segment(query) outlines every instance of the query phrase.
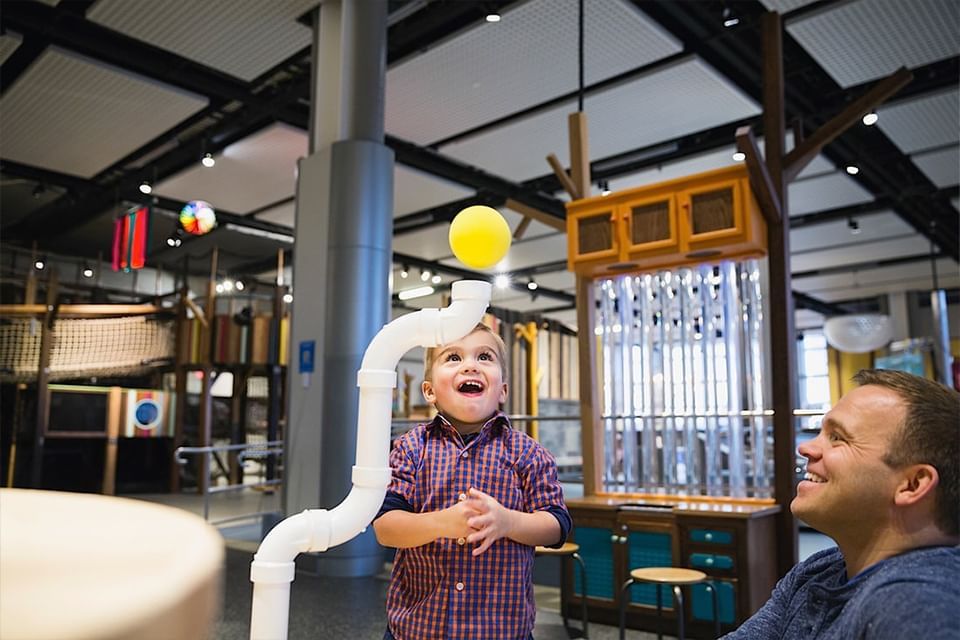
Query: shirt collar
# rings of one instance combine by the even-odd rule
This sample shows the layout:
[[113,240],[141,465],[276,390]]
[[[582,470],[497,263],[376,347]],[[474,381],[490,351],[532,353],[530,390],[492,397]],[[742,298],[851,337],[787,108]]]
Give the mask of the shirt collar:
[[[479,431],[479,434],[488,433],[491,438],[497,436],[505,430],[510,428],[510,423],[507,415],[503,412],[499,410],[486,421]],[[459,436],[456,430],[446,417],[438,413],[428,425],[428,429],[435,431],[439,434],[443,434],[451,436],[455,434]]]

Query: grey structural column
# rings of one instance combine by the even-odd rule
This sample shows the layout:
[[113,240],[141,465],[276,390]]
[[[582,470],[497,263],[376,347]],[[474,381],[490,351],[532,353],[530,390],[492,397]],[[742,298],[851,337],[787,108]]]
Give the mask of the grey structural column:
[[[355,459],[358,410],[357,372],[368,343],[390,317],[389,275],[391,264],[393,170],[394,152],[384,145],[383,109],[386,44],[386,0],[323,0],[314,27],[314,83],[309,154],[298,167],[294,264],[294,293],[286,448],[284,507],[288,515],[309,508],[333,508],[345,498],[352,487],[351,474]],[[383,552],[370,529],[351,541],[320,554],[301,555],[297,562],[304,568],[326,576],[370,576],[382,570]],[[299,372],[300,344],[313,342],[315,369],[310,376]]]

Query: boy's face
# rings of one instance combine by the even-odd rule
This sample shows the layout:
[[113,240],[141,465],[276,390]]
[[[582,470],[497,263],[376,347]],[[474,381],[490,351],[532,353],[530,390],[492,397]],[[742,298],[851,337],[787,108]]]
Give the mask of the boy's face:
[[497,411],[498,407],[506,398],[507,386],[503,379],[502,364],[499,360],[497,346],[494,336],[485,331],[475,330],[461,340],[445,345],[439,350],[432,363],[432,380],[423,382],[422,391],[427,402],[434,404],[461,433],[469,433],[480,427]]

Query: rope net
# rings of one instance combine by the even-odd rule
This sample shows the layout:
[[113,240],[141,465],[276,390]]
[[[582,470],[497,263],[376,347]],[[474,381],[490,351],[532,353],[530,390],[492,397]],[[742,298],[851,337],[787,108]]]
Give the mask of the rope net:
[[[110,318],[67,318],[55,320],[51,336],[49,380],[54,381],[83,377],[126,376],[141,375],[174,357],[174,321],[142,316]],[[27,382],[35,380],[38,372],[42,329],[42,322],[34,318],[5,318],[0,321],[0,382]]]

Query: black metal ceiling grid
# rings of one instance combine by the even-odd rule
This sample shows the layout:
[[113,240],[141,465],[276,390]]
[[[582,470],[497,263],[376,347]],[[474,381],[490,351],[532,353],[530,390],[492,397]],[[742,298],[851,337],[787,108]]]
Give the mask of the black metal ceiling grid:
[[[54,44],[203,95],[211,101],[208,108],[125,157],[89,182],[7,161],[0,161],[0,173],[66,186],[68,195],[4,231],[5,239],[40,240],[64,232],[106,212],[119,198],[137,201],[143,198],[135,189],[140,180],[170,177],[196,162],[202,144],[213,153],[278,121],[306,128],[310,83],[309,50],[299,52],[250,84],[245,83],[171,53],[111,31],[81,17],[92,2],[62,2],[55,8],[32,2],[5,2],[0,27],[22,34],[24,41],[0,69],[0,92],[5,91],[48,44]],[[957,214],[948,200],[879,129],[856,127],[826,148],[825,154],[839,165],[856,160],[862,169],[858,182],[939,246],[942,253],[957,259]],[[683,55],[696,54],[756,101],[761,102],[759,17],[766,9],[758,2],[736,3],[742,22],[734,31],[720,26],[724,2],[657,2],[633,0],[635,5],[684,44]],[[508,196],[559,217],[564,215],[562,203],[550,195],[561,187],[552,173],[517,184],[400,139],[387,137],[400,162],[476,189],[479,193],[469,201],[500,205]],[[388,35],[388,63],[393,64],[418,54],[474,25],[490,9],[502,10],[513,2],[478,2],[458,0],[392,2],[404,15],[390,24]],[[788,34],[784,39],[787,118],[800,118],[809,131],[816,128],[866,88],[841,89]],[[757,118],[694,133],[591,163],[594,180],[622,175],[653,165],[732,144],[735,128],[750,123],[760,133]],[[916,78],[893,101],[957,85],[958,59],[954,57],[916,70]],[[395,221],[397,234],[449,221],[464,201],[401,216]],[[171,138],[177,141],[171,150],[154,157],[145,169],[131,168],[138,159],[170,145]],[[791,13],[788,17],[829,8],[837,1],[823,0]],[[204,119],[209,119],[210,126],[196,133]],[[524,116],[527,110],[506,117],[510,119]],[[474,128],[455,137],[477,133]],[[858,157],[869,149],[868,158]]]

